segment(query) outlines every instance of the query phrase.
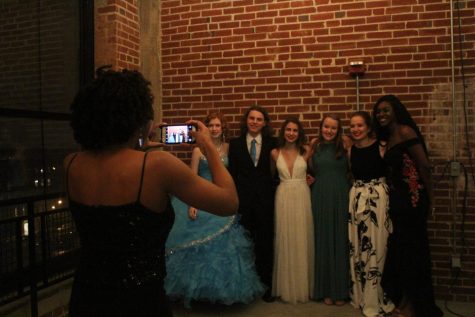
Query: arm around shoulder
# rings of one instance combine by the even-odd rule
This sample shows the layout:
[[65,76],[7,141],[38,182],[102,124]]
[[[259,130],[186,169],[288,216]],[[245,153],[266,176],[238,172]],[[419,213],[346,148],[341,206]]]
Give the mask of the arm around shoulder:
[[351,147],[353,145],[353,141],[348,136],[344,135],[342,137],[343,145],[344,149],[348,151]]
[[276,170],[276,164],[279,152],[279,150],[275,148],[273,150],[272,148],[270,155],[271,153],[270,167],[272,176],[275,176]]

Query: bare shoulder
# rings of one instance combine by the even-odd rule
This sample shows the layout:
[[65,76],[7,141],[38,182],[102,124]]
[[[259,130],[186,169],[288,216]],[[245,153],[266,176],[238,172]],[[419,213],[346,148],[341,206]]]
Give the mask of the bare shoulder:
[[67,167],[75,156],[79,153],[77,152],[73,153],[71,153],[66,156],[63,161],[63,164],[64,168],[68,168]]
[[222,144],[222,150],[224,153],[228,153],[229,151],[229,143],[226,143],[226,142]]
[[398,128],[398,132],[400,136],[400,138],[404,141],[409,139],[416,138],[417,136],[416,132],[410,126],[404,125],[400,125]]
[[165,151],[153,151],[148,153],[148,155],[146,164],[150,167],[160,167],[160,170],[168,170],[168,166],[175,164],[180,161],[180,160],[173,155]]
[[277,148],[275,148],[271,150],[271,156],[274,161],[276,161],[279,153],[279,149]]
[[202,156],[202,153],[199,147],[197,146],[195,146],[192,151],[192,156]]

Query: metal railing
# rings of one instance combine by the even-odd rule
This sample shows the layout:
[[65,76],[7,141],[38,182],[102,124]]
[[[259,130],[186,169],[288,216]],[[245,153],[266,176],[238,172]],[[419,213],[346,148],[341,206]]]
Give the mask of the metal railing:
[[77,262],[80,245],[78,236],[66,201],[64,193],[53,193],[39,196],[18,198],[0,201],[0,307],[25,296],[30,296],[31,310],[31,317],[38,317],[38,291],[67,279],[73,275]]

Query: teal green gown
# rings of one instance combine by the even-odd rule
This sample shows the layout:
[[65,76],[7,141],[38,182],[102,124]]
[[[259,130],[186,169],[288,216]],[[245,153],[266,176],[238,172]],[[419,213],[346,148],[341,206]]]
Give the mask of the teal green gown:
[[315,173],[315,182],[312,186],[311,195],[315,234],[315,282],[314,299],[319,300],[325,298],[330,298],[334,300],[347,300],[349,296],[349,287],[350,283],[349,274],[348,222],[349,190],[349,182],[347,177],[348,165],[345,154],[337,160],[335,156],[335,143],[322,143],[312,157],[312,162]]

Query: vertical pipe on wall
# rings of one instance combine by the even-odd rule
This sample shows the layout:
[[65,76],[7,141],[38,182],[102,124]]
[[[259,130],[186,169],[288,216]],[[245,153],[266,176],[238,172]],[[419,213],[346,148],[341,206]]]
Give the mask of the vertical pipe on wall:
[[360,111],[360,101],[359,84],[359,75],[356,75],[356,93],[357,93],[356,97],[357,107],[357,111]]
[[[452,91],[452,130],[453,128],[452,136],[453,140],[452,157],[452,161],[456,162],[457,156],[456,151],[457,139],[456,132],[457,134],[456,106],[455,77],[454,37],[454,1],[450,0],[450,22],[451,54],[451,69]],[[457,197],[457,178],[452,176],[452,193],[451,202],[452,224],[452,254],[456,254],[456,219]]]
[[454,4],[453,0],[450,0],[450,27],[451,49],[451,68],[452,90],[452,112],[453,144],[452,158],[455,162],[456,158],[456,140],[457,142],[456,134],[457,130],[456,129],[456,109],[455,105],[456,101],[455,88],[455,68],[454,45],[454,24],[453,20],[454,16],[453,8]]
[[349,75],[354,78],[355,78],[356,82],[356,101],[357,111],[360,111],[360,85],[359,81],[361,76],[365,75],[365,65],[363,60],[358,60],[354,61],[350,61],[349,68]]

